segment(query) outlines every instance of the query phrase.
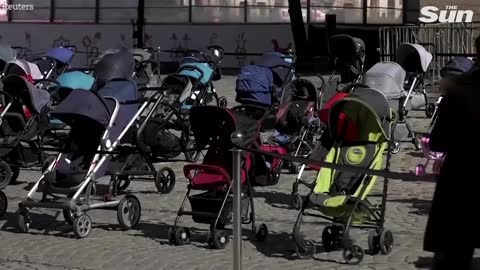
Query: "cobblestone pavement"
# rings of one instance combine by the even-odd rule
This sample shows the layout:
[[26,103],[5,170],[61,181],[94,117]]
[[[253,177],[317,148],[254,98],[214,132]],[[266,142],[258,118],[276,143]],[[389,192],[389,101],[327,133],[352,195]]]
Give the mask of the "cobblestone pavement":
[[[177,177],[177,183],[172,193],[165,195],[158,194],[152,181],[136,181],[130,187],[130,191],[139,197],[142,207],[142,217],[138,227],[128,231],[121,231],[118,225],[115,211],[97,210],[88,212],[94,222],[94,228],[88,238],[78,240],[73,237],[71,226],[65,223],[61,212],[54,210],[35,210],[31,212],[32,219],[31,230],[26,234],[15,233],[14,219],[18,201],[27,193],[26,186],[38,178],[40,173],[33,171],[22,171],[20,175],[20,184],[13,186],[8,186],[5,190],[10,202],[7,217],[0,221],[0,269],[202,269],[231,269],[232,247],[231,243],[225,250],[210,250],[205,242],[207,226],[193,223],[189,217],[182,217],[182,224],[191,228],[193,235],[191,244],[184,246],[169,246],[167,239],[168,226],[174,223],[176,213],[186,191],[187,182],[182,173],[183,162],[162,164],[173,167]],[[271,235],[262,243],[252,242],[246,238],[243,244],[243,269],[413,269],[426,267],[429,263],[431,255],[422,251],[422,238],[434,185],[432,182],[391,180],[389,188],[388,207],[386,215],[386,226],[394,232],[395,244],[393,252],[389,256],[375,255],[366,255],[364,261],[358,266],[351,266],[343,263],[341,252],[323,253],[319,243],[318,252],[313,259],[301,260],[295,256],[295,246],[290,237],[297,212],[290,207],[290,193],[294,175],[283,174],[277,186],[257,189],[255,200],[258,220],[267,224]],[[421,159],[420,153],[414,151],[411,145],[405,145],[404,149],[392,158],[393,170],[405,172],[411,171]],[[321,242],[321,235],[324,224],[320,219],[306,218],[301,230],[311,239]],[[233,100],[233,82],[231,77],[219,83],[218,91]],[[367,231],[355,230],[353,235],[361,246],[367,249]],[[413,117],[412,122],[416,130],[424,131],[428,125],[427,119]],[[313,180],[313,171],[306,174]],[[100,184],[106,184],[107,180],[100,179]],[[379,181],[377,185],[379,190],[383,181]]]

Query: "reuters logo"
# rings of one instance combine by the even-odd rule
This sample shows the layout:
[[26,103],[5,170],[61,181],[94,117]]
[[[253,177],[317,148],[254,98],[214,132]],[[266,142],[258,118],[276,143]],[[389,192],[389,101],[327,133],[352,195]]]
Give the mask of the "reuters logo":
[[30,11],[34,10],[34,5],[32,4],[8,4],[4,2],[0,4],[0,9],[10,11]]

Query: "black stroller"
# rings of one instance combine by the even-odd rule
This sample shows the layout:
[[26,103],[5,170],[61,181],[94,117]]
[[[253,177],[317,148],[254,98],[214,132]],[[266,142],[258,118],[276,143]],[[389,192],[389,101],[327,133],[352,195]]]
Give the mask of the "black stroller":
[[409,102],[411,103],[411,108],[414,110],[418,110],[424,108],[425,113],[428,118],[432,117],[435,110],[435,104],[428,101],[427,93],[425,89],[425,77],[428,75],[427,72],[433,58],[432,54],[426,50],[424,46],[417,44],[403,43],[397,48],[395,57],[398,64],[400,64],[407,73],[405,84],[405,89],[408,91],[404,106]]
[[1,174],[0,183],[0,190],[10,183],[14,183],[17,179],[21,168],[39,167],[43,165],[46,154],[41,151],[42,145],[42,136],[49,126],[48,115],[48,103],[50,99],[49,93],[44,90],[38,89],[22,77],[14,75],[9,75],[2,80],[4,91],[0,92],[3,100],[1,108],[0,119],[0,158],[1,156],[0,167]]
[[[110,157],[114,154],[117,146],[133,124],[139,112],[132,116],[127,108],[123,107],[118,100],[112,97],[103,97],[95,91],[73,90],[51,115],[67,124],[70,128],[68,138],[64,143],[59,154],[53,162],[47,164],[42,175],[19,205],[17,220],[17,227],[20,232],[28,232],[31,221],[28,208],[39,208],[62,209],[66,222],[73,225],[73,231],[78,238],[86,238],[92,230],[92,219],[85,213],[92,209],[109,209],[116,210],[119,224],[124,229],[130,229],[138,223],[141,213],[141,207],[138,198],[131,194],[124,196],[120,199],[110,196],[96,196],[95,181],[107,173]],[[41,193],[41,197],[37,199],[33,195],[37,192]]]
[[56,47],[51,49],[43,56],[39,58],[32,60],[32,63],[35,63],[39,68],[41,72],[44,79],[54,79],[65,72],[69,68],[70,63],[73,59],[76,49],[73,45],[68,47]]
[[[191,235],[188,229],[178,225],[181,216],[190,215],[195,223],[210,224],[208,243],[211,248],[222,249],[228,244],[229,238],[225,227],[232,223],[232,185],[233,181],[232,152],[233,144],[231,138],[233,132],[238,131],[242,133],[241,146],[250,147],[258,140],[260,126],[258,121],[240,113],[216,106],[193,107],[191,111],[192,130],[198,146],[202,148],[208,146],[208,151],[203,160],[202,164],[189,164],[184,167],[184,173],[189,181],[188,190],[178,212],[175,222],[169,231],[169,240],[171,244],[182,245],[189,243]],[[258,241],[264,241],[268,234],[268,230],[265,224],[256,227],[252,187],[255,177],[253,168],[257,163],[251,153],[245,152],[242,158],[241,179],[243,186],[241,202],[243,224],[251,224],[253,233]],[[188,198],[190,202],[191,211],[184,210]],[[204,191],[193,195],[192,191]]]

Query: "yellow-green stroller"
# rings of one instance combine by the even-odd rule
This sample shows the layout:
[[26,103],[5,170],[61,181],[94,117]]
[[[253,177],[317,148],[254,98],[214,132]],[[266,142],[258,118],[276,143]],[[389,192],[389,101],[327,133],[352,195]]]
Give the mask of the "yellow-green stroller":
[[[332,222],[322,232],[322,244],[326,252],[343,249],[343,257],[348,264],[357,264],[361,262],[365,254],[364,249],[359,246],[349,234],[350,228],[370,229],[368,244],[370,252],[375,253],[389,254],[393,247],[393,234],[384,228],[384,222],[388,182],[388,178],[384,181],[381,204],[375,205],[367,199],[378,178],[359,172],[341,171],[324,167],[319,170],[317,179],[311,186],[309,194],[305,197],[294,227],[293,234],[299,257],[306,258],[313,256],[316,250],[315,241],[306,240],[300,229],[303,216],[311,216],[323,218]],[[392,134],[396,119],[396,114],[390,107],[386,97],[379,90],[368,88],[360,88],[355,91],[333,105],[329,113],[329,130],[334,143],[325,158],[325,162],[347,165],[359,168],[377,170],[388,169],[391,155],[389,146],[393,141]],[[387,152],[384,166],[385,152]],[[319,210],[321,214],[313,212]]]

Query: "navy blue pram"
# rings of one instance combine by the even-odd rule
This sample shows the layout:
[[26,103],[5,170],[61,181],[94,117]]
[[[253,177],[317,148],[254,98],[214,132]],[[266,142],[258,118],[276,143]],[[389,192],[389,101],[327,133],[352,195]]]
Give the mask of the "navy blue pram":
[[269,107],[274,106],[281,97],[285,86],[293,79],[294,75],[293,59],[278,52],[270,52],[264,54],[259,60],[257,64],[244,66],[241,70],[236,82],[236,101],[244,105],[255,105],[265,107]]

